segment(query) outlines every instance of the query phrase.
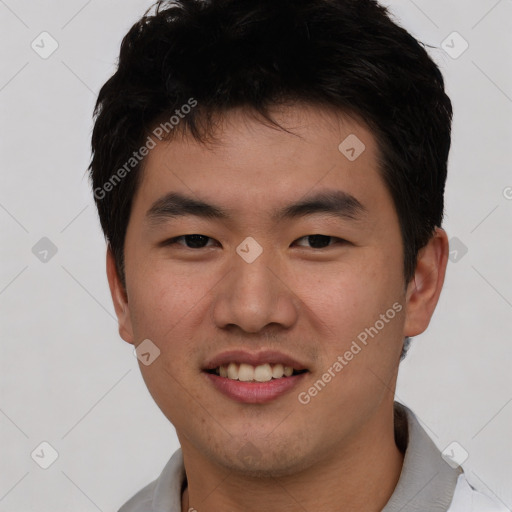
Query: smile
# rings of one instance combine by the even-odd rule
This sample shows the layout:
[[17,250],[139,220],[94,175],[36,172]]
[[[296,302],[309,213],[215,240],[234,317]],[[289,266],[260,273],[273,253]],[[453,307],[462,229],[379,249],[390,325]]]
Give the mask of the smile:
[[285,366],[279,362],[274,364],[268,363],[262,364],[255,366],[246,363],[242,363],[230,362],[232,363],[221,365],[207,372],[221,377],[242,382],[268,382],[274,379],[280,379],[284,377],[289,377],[300,374],[307,370],[295,370],[290,366]]
[[304,363],[297,360],[290,355],[274,350],[261,350],[256,352],[241,349],[239,350],[231,350],[218,354],[204,364],[201,374],[206,378],[208,384],[225,396],[239,403],[252,404],[261,404],[272,401],[289,392],[303,380],[309,372]]

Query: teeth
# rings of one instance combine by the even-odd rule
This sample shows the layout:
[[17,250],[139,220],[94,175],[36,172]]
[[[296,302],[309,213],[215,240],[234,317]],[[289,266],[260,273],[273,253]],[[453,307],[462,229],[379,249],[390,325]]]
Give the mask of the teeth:
[[283,376],[284,374],[284,368],[282,364],[277,364],[273,366],[272,371],[272,376],[275,378],[279,378]]
[[245,382],[253,381],[254,377],[254,367],[250,365],[246,364],[240,364],[238,371],[238,380]]
[[271,364],[263,364],[265,365],[260,365],[255,368],[254,371],[254,380],[258,381],[259,382],[266,382],[271,380],[272,378],[272,369],[270,365]]
[[266,363],[255,367],[245,363],[238,364],[233,362],[228,365],[223,365],[217,368],[217,374],[222,377],[226,377],[232,380],[238,380],[244,382],[249,382],[253,381],[260,382],[267,382],[273,379],[271,378],[278,379],[284,377],[290,377],[293,373],[293,368],[279,364],[272,364]]
[[227,368],[227,377],[230,379],[237,380],[238,378],[238,365],[235,363],[230,363]]

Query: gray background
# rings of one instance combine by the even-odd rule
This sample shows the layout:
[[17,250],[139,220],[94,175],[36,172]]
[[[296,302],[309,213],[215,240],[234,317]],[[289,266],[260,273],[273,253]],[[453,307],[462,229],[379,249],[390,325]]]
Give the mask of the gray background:
[[[120,339],[105,274],[105,246],[85,173],[88,164],[93,105],[99,88],[113,72],[122,36],[150,4],[142,0],[74,0],[70,1],[0,0],[1,56],[0,82],[2,163],[0,197],[1,266],[0,273],[1,342],[0,381],[0,512],[37,511],[111,511],[116,509],[137,490],[157,476],[177,445],[176,433],[153,402],[141,378],[131,347]],[[427,332],[416,338],[400,373],[397,398],[413,409],[441,451],[455,441],[469,454],[463,465],[470,481],[512,508],[512,394],[510,329],[512,317],[512,186],[511,159],[512,65],[512,4],[510,0],[453,1],[441,0],[387,0],[398,21],[423,42],[437,47],[429,52],[442,69],[454,107],[453,141],[446,194],[446,228],[454,251],[438,308]],[[45,60],[31,48],[32,41],[48,50],[51,42],[38,36],[45,30],[58,42],[58,49]],[[45,471],[30,456],[42,464],[51,461],[50,449],[38,446],[45,440],[58,452],[58,459]],[[58,251],[41,262],[47,242],[38,242],[46,236]],[[463,40],[449,35],[456,30],[470,46],[460,56]],[[448,36],[448,53],[441,47]]]

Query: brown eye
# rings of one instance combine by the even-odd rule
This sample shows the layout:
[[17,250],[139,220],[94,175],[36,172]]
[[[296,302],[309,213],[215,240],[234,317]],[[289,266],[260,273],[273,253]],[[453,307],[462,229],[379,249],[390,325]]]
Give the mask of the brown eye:
[[[312,249],[321,249],[333,244],[330,242],[346,242],[342,239],[330,236],[318,234],[313,235],[309,235],[301,238],[296,241],[297,242],[305,239]],[[304,245],[298,244],[302,246]]]
[[[163,243],[165,246],[178,245],[185,245],[186,248],[194,249],[198,249],[206,247],[209,240],[214,240],[204,235],[196,234],[192,234],[190,235],[184,235],[172,238]],[[186,243],[184,244],[180,242]]]

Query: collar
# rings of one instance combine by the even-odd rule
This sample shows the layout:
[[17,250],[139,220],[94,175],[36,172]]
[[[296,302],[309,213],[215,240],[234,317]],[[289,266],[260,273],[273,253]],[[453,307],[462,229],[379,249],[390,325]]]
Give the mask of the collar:
[[[403,466],[398,483],[391,497],[382,512],[418,512],[427,510],[431,512],[446,512],[452,501],[458,477],[463,472],[460,467],[452,468],[444,461],[439,450],[419,423],[413,412],[402,404],[394,402],[395,428],[395,440],[399,448],[405,453]],[[148,496],[152,512],[181,512],[181,494],[186,478],[182,452],[179,448],[173,455],[163,470],[159,478],[151,485],[152,496]]]
[[451,504],[458,478],[462,471],[459,466],[454,469],[443,459],[439,450],[419,423],[413,412],[402,404],[395,402],[394,406],[395,424],[395,439],[398,447],[405,450],[404,462],[399,480],[391,497],[382,512],[418,512],[427,510],[431,512],[446,512]]

